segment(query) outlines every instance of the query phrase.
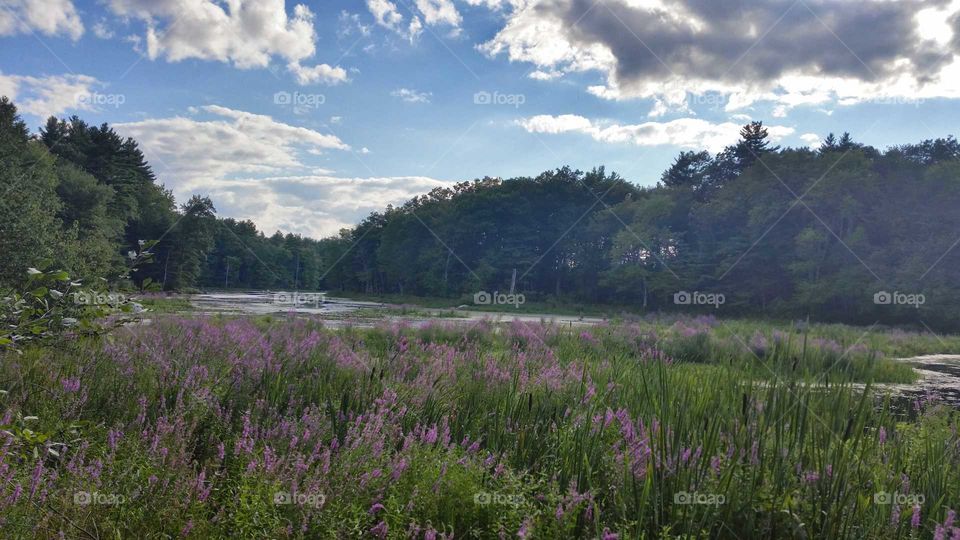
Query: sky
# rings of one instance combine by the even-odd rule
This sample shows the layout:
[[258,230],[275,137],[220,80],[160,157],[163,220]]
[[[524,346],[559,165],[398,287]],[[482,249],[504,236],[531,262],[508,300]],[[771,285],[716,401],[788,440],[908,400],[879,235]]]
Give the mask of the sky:
[[681,150],[717,151],[737,140],[740,125],[752,120],[763,121],[777,145],[816,147],[828,133],[849,131],[855,140],[881,148],[954,134],[960,118],[960,0],[308,0],[0,0],[0,95],[10,96],[35,132],[50,115],[110,123],[120,134],[136,138],[159,178],[182,203],[195,193],[211,196],[220,215],[252,220],[269,235],[278,230],[320,238],[333,235],[369,214],[440,186],[478,178],[531,176],[565,165],[585,170],[602,165],[637,185],[652,186]]

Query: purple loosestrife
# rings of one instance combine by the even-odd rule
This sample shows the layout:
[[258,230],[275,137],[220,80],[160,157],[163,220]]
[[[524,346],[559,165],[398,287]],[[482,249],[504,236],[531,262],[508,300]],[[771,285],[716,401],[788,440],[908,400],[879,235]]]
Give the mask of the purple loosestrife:
[[74,393],[79,391],[81,386],[79,378],[64,378],[61,382],[64,393]]
[[376,525],[369,531],[372,536],[379,538],[386,538],[388,534],[389,530],[387,523],[385,521],[381,521]]
[[35,466],[31,481],[30,492],[29,498],[33,499],[42,481],[44,470],[43,458],[39,458]]
[[19,483],[17,483],[8,499],[8,506],[16,503],[22,495],[23,489],[22,485]]
[[115,451],[117,447],[118,442],[123,436],[123,432],[119,430],[109,429],[107,436],[107,444],[110,451]]
[[522,539],[532,538],[530,530],[532,526],[532,521],[530,518],[526,518],[523,522],[517,533],[517,536]]

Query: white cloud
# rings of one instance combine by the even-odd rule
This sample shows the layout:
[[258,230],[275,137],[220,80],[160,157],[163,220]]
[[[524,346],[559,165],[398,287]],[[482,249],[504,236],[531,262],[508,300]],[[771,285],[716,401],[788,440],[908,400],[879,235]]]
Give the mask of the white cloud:
[[326,64],[320,64],[312,67],[302,66],[298,63],[294,62],[288,65],[288,69],[294,74],[299,84],[304,85],[320,82],[329,85],[333,85],[348,81],[347,73],[342,67],[332,67]]
[[[381,211],[388,204],[400,204],[415,196],[452,183],[419,176],[353,178],[339,177],[333,172],[309,163],[309,155],[351,148],[335,136],[283,123],[267,116],[211,105],[196,108],[195,116],[159,118],[113,125],[120,134],[133,137],[138,141],[161,181],[172,190],[179,201],[185,201],[193,194],[204,194],[212,197],[220,215],[252,220],[268,234],[276,230],[305,234],[317,238],[335,234],[342,228],[352,226],[372,211]],[[369,152],[364,146],[358,152]]]
[[845,0],[825,0],[807,5],[784,0],[745,3],[735,10],[716,0],[610,0],[599,5],[583,0],[522,1],[470,0],[470,4],[500,9],[510,5],[503,27],[489,40],[477,47],[485,54],[534,65],[534,78],[546,79],[545,74],[594,71],[606,76],[605,84],[587,87],[590,93],[604,99],[623,100],[642,98],[655,100],[653,117],[669,111],[683,112],[689,97],[718,93],[726,98],[726,111],[735,112],[760,102],[772,103],[776,116],[784,116],[797,106],[852,105],[865,102],[900,103],[911,99],[960,98],[960,36],[955,30],[960,22],[960,3],[956,0],[913,0],[849,2]]
[[535,80],[540,80],[544,81],[553,80],[563,76],[563,72],[555,70],[546,70],[546,71],[537,69],[527,75],[528,77]]
[[340,14],[338,18],[338,23],[337,36],[342,39],[348,38],[356,34],[362,37],[371,35],[371,27],[362,23],[359,14],[355,13],[350,13],[344,10]]
[[424,16],[424,22],[428,25],[446,25],[455,27],[459,27],[462,21],[461,16],[451,0],[416,0],[416,6]]
[[[697,149],[706,149],[715,153],[736,142],[739,138],[740,125],[730,122],[715,124],[702,119],[684,118],[666,122],[649,122],[633,125],[621,125],[612,123],[596,122],[578,115],[567,114],[558,116],[540,115],[519,120],[518,124],[531,133],[557,134],[575,132],[589,135],[595,140],[607,143],[631,143],[638,146],[657,146],[666,145]],[[767,126],[771,140],[778,141],[794,132],[792,128],[780,126]]]
[[366,0],[367,8],[373,16],[377,24],[394,32],[411,42],[415,41],[419,36],[422,31],[422,24],[419,17],[415,15],[411,15],[408,23],[403,15],[399,11],[397,5],[388,0]]
[[403,101],[409,103],[429,103],[433,93],[427,92],[419,92],[415,90],[404,88],[400,88],[391,92],[391,96],[399,98]]
[[210,0],[109,0],[109,8],[118,16],[142,20],[146,26],[146,53],[150,59],[163,58],[171,62],[194,59],[228,62],[241,69],[267,67],[274,56],[284,59],[289,70],[302,85],[317,82],[332,84],[347,81],[346,73],[342,68],[321,64],[306,67],[303,62],[315,55],[316,34],[314,28],[314,14],[306,5],[296,4],[291,15],[287,13],[284,0],[232,0],[225,2]]
[[814,148],[819,147],[822,142],[820,136],[814,133],[807,133],[800,135],[800,139],[804,141],[809,147]]
[[96,92],[103,84],[93,77],[85,75],[70,74],[54,76],[32,76],[8,75],[0,73],[0,95],[5,95],[15,102],[20,111],[43,118],[53,115],[59,115],[67,111],[92,111],[97,109],[98,97],[103,95]]
[[[278,229],[319,237],[334,234],[341,228],[353,225],[372,211],[381,210],[388,204],[398,204],[438,186],[451,184],[424,177],[340,178],[330,171],[308,164],[308,156],[335,150],[350,150],[349,146],[335,136],[279,122],[267,116],[212,105],[197,108],[195,117],[158,118],[113,125],[119,133],[137,139],[162,182],[172,189],[178,200],[186,200],[194,193],[211,194],[221,215],[252,220],[268,233]],[[365,146],[358,153],[369,153]]]
[[373,211],[382,211],[388,204],[399,205],[436,187],[448,186],[452,183],[421,176],[349,178],[320,174],[313,175],[279,176],[212,181],[202,187],[203,192],[212,195],[220,214],[252,220],[268,234],[275,230],[294,232],[317,238],[335,235],[340,229],[354,226]]
[[401,1],[405,11],[410,10],[409,16],[405,16],[400,10],[396,2],[389,0],[366,0],[366,4],[369,11],[378,25],[388,29],[412,43],[417,40],[423,30],[424,26],[446,26],[452,28],[450,35],[455,36],[459,34],[462,21],[462,17],[454,4],[453,0],[413,0],[413,5],[406,0]]
[[147,157],[161,174],[172,176],[178,189],[189,189],[203,184],[213,178],[226,178],[238,175],[271,174],[309,168],[300,160],[300,152],[322,152],[328,150],[346,150],[350,147],[335,136],[275,121],[272,117],[212,105],[200,107],[197,112],[211,116],[207,121],[181,117],[149,119],[135,122],[114,124],[119,133],[133,137],[141,143]]
[[6,76],[0,73],[0,96],[6,96],[13,100],[17,98],[19,87],[19,77]]
[[71,0],[5,0],[0,5],[0,36],[8,36],[23,33],[37,32],[50,36],[64,35],[76,41],[84,34],[84,26]]
[[93,25],[92,30],[95,36],[100,39],[111,39],[115,36],[115,32],[110,28],[105,20],[101,20]]

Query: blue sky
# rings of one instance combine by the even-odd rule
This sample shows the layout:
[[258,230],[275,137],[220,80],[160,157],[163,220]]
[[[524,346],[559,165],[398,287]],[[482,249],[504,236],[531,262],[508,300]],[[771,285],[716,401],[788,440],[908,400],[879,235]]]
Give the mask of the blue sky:
[[715,151],[736,140],[736,127],[749,120],[763,120],[781,146],[814,145],[829,132],[850,131],[857,140],[880,147],[952,134],[960,116],[960,65],[955,63],[959,5],[947,0],[871,2],[816,0],[749,2],[706,0],[377,0],[284,2],[279,0],[0,0],[0,94],[11,95],[34,130],[51,114],[111,123],[120,133],[137,138],[161,180],[183,201],[192,193],[211,194],[221,215],[252,219],[268,233],[278,229],[319,236],[332,234],[370,212],[441,185],[486,176],[529,176],[565,164],[586,170],[601,164],[640,185],[652,185],[680,150],[705,148]]

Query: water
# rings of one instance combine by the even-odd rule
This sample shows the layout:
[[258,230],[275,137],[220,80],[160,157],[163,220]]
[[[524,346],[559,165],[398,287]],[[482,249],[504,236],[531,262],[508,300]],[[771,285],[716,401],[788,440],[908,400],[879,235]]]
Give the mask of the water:
[[914,367],[919,376],[918,380],[911,384],[889,384],[876,386],[878,393],[891,395],[893,406],[899,409],[913,409],[915,403],[933,397],[955,408],[960,409],[960,355],[935,354],[902,359],[902,361]]
[[292,312],[310,314],[341,314],[348,313],[364,308],[383,308],[385,304],[325,296],[321,293],[310,293],[287,291],[253,291],[247,292],[212,293],[192,295],[189,300],[197,311],[203,313],[231,313],[255,315],[275,314]]
[[[592,325],[605,322],[600,318],[542,314],[472,311],[468,309],[449,310],[442,319],[391,312],[387,304],[336,297],[319,297],[314,293],[299,293],[288,291],[251,291],[247,292],[227,292],[191,295],[191,302],[197,312],[260,315],[293,313],[320,316],[328,326],[371,326],[382,320],[401,320],[413,325],[423,324],[433,320],[455,323],[471,323],[485,319],[494,322],[509,322],[515,320],[531,323],[543,321],[571,327]],[[913,410],[915,402],[934,396],[960,410],[960,355],[937,354],[900,359],[915,368],[920,378],[913,384],[880,384],[873,386],[880,400],[888,394],[894,407],[907,413]],[[434,312],[442,310],[425,308],[415,308],[422,312]],[[369,311],[368,317],[360,317],[359,310]]]
[[[494,322],[509,322],[515,320],[531,323],[543,321],[569,327],[594,325],[604,322],[602,318],[568,315],[473,311],[468,309],[444,310],[425,308],[413,308],[420,313],[446,311],[443,318],[404,315],[400,313],[391,313],[387,304],[327,296],[320,301],[317,293],[299,293],[288,291],[250,291],[246,292],[227,292],[191,295],[190,300],[197,313],[220,313],[252,315],[285,314],[292,313],[318,315],[330,326],[338,326],[348,321],[355,326],[367,326],[381,320],[401,320],[414,325],[433,320],[455,323],[473,323],[485,319]],[[361,309],[382,312],[371,318],[354,318],[350,316]]]

